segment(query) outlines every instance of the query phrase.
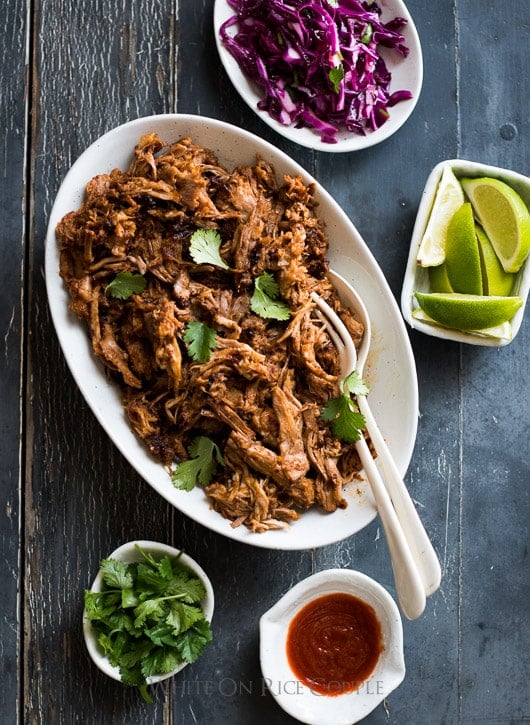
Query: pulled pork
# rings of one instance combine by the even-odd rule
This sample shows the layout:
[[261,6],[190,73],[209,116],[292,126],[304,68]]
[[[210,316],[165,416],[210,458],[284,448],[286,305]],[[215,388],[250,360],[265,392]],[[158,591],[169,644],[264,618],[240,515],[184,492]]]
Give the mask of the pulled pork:
[[[328,241],[315,211],[314,190],[298,177],[287,176],[278,185],[273,168],[259,157],[254,166],[239,166],[230,172],[219,164],[213,153],[184,138],[168,146],[153,134],[141,137],[129,169],[96,176],[87,184],[86,199],[79,210],[67,214],[56,227],[60,245],[60,273],[70,293],[72,310],[87,323],[94,352],[122,388],[124,409],[134,430],[172,475],[176,464],[189,458],[189,447],[198,436],[209,436],[218,446],[224,460],[205,489],[213,507],[236,526],[243,523],[256,533],[286,525],[314,504],[329,512],[346,505],[341,488],[355,477],[361,466],[354,447],[335,438],[319,414],[327,399],[338,394],[339,356],[315,310],[310,292],[315,291],[339,313],[357,344],[364,330],[338,298],[326,276]],[[274,275],[282,301],[290,308],[290,319],[283,322],[258,316],[249,307],[255,279],[265,273]],[[189,251],[190,236],[198,229],[216,229],[222,241],[219,252],[229,268],[194,262]],[[216,332],[216,344],[207,362],[194,362],[182,337],[190,320],[202,322]],[[116,299],[105,289],[120,271],[143,275],[146,289],[125,299]]]

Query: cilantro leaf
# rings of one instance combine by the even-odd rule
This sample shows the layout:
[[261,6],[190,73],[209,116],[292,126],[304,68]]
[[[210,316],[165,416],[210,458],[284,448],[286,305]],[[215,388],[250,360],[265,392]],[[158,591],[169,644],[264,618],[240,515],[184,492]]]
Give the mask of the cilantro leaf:
[[144,276],[127,271],[123,271],[118,273],[114,279],[105,287],[105,293],[110,295],[115,298],[123,300],[127,299],[133,294],[140,294],[146,289],[147,282]]
[[206,362],[210,359],[212,350],[214,349],[216,342],[216,332],[203,323],[198,321],[193,320],[187,323],[184,333],[183,338],[187,345],[188,352],[193,360],[202,363]]
[[360,439],[361,431],[365,424],[363,415],[359,413],[354,402],[347,396],[341,393],[341,395],[328,401],[321,411],[322,418],[327,421],[331,421],[331,428],[334,435],[344,441],[350,443],[354,443]]
[[369,393],[370,389],[369,385],[362,379],[358,371],[354,370],[345,378],[340,382],[341,389],[344,394],[357,395],[366,395]]
[[356,404],[350,395],[366,395],[369,391],[369,387],[362,379],[356,370],[354,371],[340,382],[341,395],[327,401],[321,411],[321,417],[331,423],[332,433],[338,438],[348,443],[354,443],[360,440],[361,432],[365,426],[365,417],[360,413]]
[[106,619],[105,624],[106,626],[110,627],[113,632],[126,632],[130,634],[134,633],[137,631],[134,626],[133,619],[131,616],[123,611],[123,604],[121,609],[117,609]]
[[127,652],[124,652],[120,659],[120,665],[126,669],[131,670],[137,666],[153,649],[153,643],[148,639],[142,638],[135,641],[130,641]]
[[[176,639],[173,633],[172,627],[166,624],[158,624],[153,627],[144,631],[145,635],[156,645],[161,647],[165,645],[174,646],[176,645]],[[200,611],[198,615],[201,615]]]
[[179,463],[172,475],[172,481],[176,488],[189,491],[193,489],[195,485],[207,486],[212,479],[218,464],[224,465],[224,460],[218,446],[209,438],[205,436],[198,436],[192,443],[188,449],[189,459]]
[[172,579],[168,584],[167,593],[173,596],[179,595],[183,602],[191,604],[200,602],[204,597],[206,593],[204,586],[198,578],[192,578],[189,572],[183,571],[176,573]]
[[172,564],[171,559],[167,554],[160,561],[156,563],[157,570],[161,577],[166,580],[171,580],[173,575],[173,568]]
[[103,580],[109,588],[128,589],[132,587],[133,581],[132,576],[128,568],[127,564],[119,560],[111,559],[104,559],[100,564]]
[[331,68],[328,74],[329,79],[333,87],[334,93],[338,94],[340,90],[340,83],[344,77],[344,69],[342,64]]
[[132,588],[122,589],[122,598],[121,605],[124,609],[126,608],[130,608],[134,607],[138,605],[139,601],[138,597]]
[[111,664],[116,665],[116,658],[112,656],[115,644],[113,640],[110,636],[105,633],[100,633],[98,637],[98,643],[103,650],[109,657]]
[[184,661],[190,663],[196,661],[201,654],[204,648],[212,639],[212,632],[209,623],[205,620],[196,623],[189,629],[179,635],[178,640],[177,648]]
[[[167,581],[164,576],[161,576],[160,572],[151,565],[141,562],[137,566],[137,582],[142,585],[143,592],[150,595],[165,592],[167,585]],[[143,597],[144,601],[147,597]]]
[[134,624],[136,628],[142,627],[148,618],[155,619],[161,616],[162,612],[162,605],[159,599],[148,599],[139,604],[134,610],[135,617]]
[[116,605],[120,598],[120,593],[115,593],[109,594],[106,592],[92,592],[85,589],[84,598],[84,604],[88,617],[91,621],[102,620],[106,620],[112,613],[115,609]]
[[265,273],[254,279],[254,291],[250,300],[250,307],[254,313],[263,318],[280,320],[280,321],[289,319],[291,313],[289,308],[284,302],[278,301],[279,291],[278,285],[270,273]]
[[222,240],[218,231],[213,229],[198,229],[191,235],[189,247],[189,252],[193,260],[198,264],[210,264],[225,269],[229,269],[229,267],[220,255],[220,248]]
[[144,677],[148,677],[154,674],[165,674],[173,670],[182,663],[182,659],[178,651],[167,647],[155,648],[150,654],[142,663],[141,670]]
[[272,299],[276,299],[279,294],[279,287],[272,274],[268,273],[264,273],[255,279],[255,287],[268,296]]
[[166,624],[171,627],[173,634],[177,635],[188,629],[194,624],[204,618],[199,607],[176,601],[172,601],[171,604],[170,611],[166,618]]

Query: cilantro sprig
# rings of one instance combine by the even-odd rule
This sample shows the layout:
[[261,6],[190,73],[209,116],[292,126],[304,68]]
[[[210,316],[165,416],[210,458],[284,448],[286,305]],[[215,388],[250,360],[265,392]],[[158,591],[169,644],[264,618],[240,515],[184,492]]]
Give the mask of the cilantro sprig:
[[254,280],[254,291],[250,300],[250,308],[254,313],[263,318],[274,319],[282,321],[289,319],[291,313],[289,307],[283,302],[278,299],[279,295],[279,288],[273,276],[269,273],[263,273]]
[[113,297],[118,299],[125,300],[129,298],[132,294],[141,294],[146,288],[147,282],[144,276],[128,271],[123,271],[118,273],[114,279],[105,287],[105,294],[109,294]]
[[331,430],[335,436],[348,443],[354,443],[360,440],[361,432],[365,426],[365,418],[359,411],[357,404],[351,396],[368,395],[369,387],[362,379],[357,371],[353,372],[339,382],[340,395],[329,400],[322,409],[321,416],[324,420],[331,422]]
[[218,231],[213,229],[198,229],[190,236],[189,252],[193,260],[198,264],[210,264],[225,269],[229,269],[229,265],[223,260],[220,254],[220,248],[222,241],[221,237]]
[[103,560],[100,565],[104,589],[100,592],[85,590],[84,599],[86,616],[97,634],[97,641],[113,666],[118,667],[123,684],[138,687],[143,698],[148,702],[153,702],[147,688],[147,677],[169,673],[181,664],[195,662],[213,637],[209,622],[205,618],[201,605],[206,592],[201,579],[179,561],[180,557],[163,556],[159,561],[136,545],[143,558],[138,562],[128,563],[112,558]]
[[172,481],[175,487],[182,490],[190,491],[198,484],[202,486],[208,485],[211,481],[215,473],[218,464],[224,465],[224,459],[218,446],[208,436],[199,436],[193,440],[188,449],[189,459],[178,464],[172,475]]
[[198,321],[193,320],[187,323],[184,333],[183,338],[186,344],[189,355],[196,361],[202,363],[206,362],[211,358],[211,353],[215,346],[217,336],[216,331],[203,323]]

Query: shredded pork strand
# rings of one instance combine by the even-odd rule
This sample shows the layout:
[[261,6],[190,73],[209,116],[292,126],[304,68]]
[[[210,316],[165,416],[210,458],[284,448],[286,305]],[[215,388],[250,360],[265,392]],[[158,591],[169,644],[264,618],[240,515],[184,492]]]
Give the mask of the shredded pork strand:
[[[224,461],[204,490],[214,508],[235,526],[245,525],[255,532],[286,526],[314,504],[327,512],[346,506],[342,486],[356,477],[361,466],[354,447],[335,438],[319,413],[328,399],[338,394],[340,371],[338,354],[315,311],[310,295],[314,290],[341,315],[357,345],[364,330],[339,300],[326,276],[328,241],[315,209],[314,189],[297,176],[286,176],[278,183],[273,168],[259,157],[253,166],[238,166],[230,172],[220,164],[214,154],[185,137],[168,146],[155,133],[140,138],[130,169],[97,176],[88,183],[83,206],[65,216],[56,227],[60,246],[60,273],[69,291],[72,310],[87,323],[94,352],[103,362],[109,375],[121,386],[123,405],[133,430],[169,471],[188,456],[189,446],[198,435],[209,436],[219,445]],[[290,308],[291,318],[284,322],[259,317],[249,307],[255,279],[266,272],[274,276],[282,299]],[[189,252],[189,239],[196,229],[217,229],[222,241],[220,252],[229,269],[194,262]],[[207,363],[194,362],[182,337],[189,321],[201,321],[216,331],[216,345]],[[146,289],[122,301],[106,293],[106,287],[120,271],[144,275]]]

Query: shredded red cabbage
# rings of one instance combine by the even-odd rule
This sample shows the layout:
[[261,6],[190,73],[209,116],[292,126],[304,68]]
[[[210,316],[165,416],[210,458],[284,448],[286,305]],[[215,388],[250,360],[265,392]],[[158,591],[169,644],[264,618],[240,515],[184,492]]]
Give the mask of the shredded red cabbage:
[[[265,92],[257,107],[266,111],[281,124],[315,128],[324,143],[337,143],[336,132],[343,129],[362,135],[375,130],[389,119],[388,108],[401,101],[412,98],[410,91],[402,90],[390,93],[391,74],[378,51],[378,46],[390,47],[406,58],[409,50],[399,30],[408,22],[399,16],[386,23],[380,22],[381,9],[376,2],[352,0],[226,0],[235,12],[219,29],[222,42],[238,63],[242,71]],[[237,25],[235,34],[228,30]]]

